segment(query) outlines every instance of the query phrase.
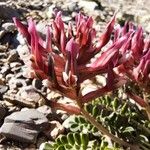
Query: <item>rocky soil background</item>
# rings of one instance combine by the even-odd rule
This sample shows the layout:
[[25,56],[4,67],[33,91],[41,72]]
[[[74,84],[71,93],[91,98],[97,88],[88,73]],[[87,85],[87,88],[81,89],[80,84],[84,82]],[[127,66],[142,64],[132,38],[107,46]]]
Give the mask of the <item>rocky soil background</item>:
[[9,0],[11,1],[1,0],[0,3],[0,150],[32,150],[39,149],[40,144],[49,140],[55,139],[60,134],[65,132],[65,128],[62,124],[68,116],[65,112],[51,109],[51,107],[46,105],[47,101],[42,97],[40,93],[46,96],[49,100],[54,97],[64,102],[71,102],[67,99],[62,97],[43,86],[41,81],[37,79],[28,79],[24,77],[24,71],[25,67],[22,59],[29,57],[28,48],[23,39],[18,33],[12,21],[12,17],[16,17],[25,22],[28,17],[31,17],[36,20],[39,32],[44,33],[44,26],[53,19],[53,10],[57,9],[62,11],[63,15],[63,20],[67,23],[72,20],[74,20],[75,15],[80,11],[93,17],[95,21],[95,27],[99,33],[101,32],[116,10],[118,10],[117,18],[117,22],[121,24],[126,20],[130,20],[137,24],[142,25],[147,34],[150,32],[150,0],[140,0],[138,2],[135,0],[92,0],[54,0],[56,1],[48,0]]

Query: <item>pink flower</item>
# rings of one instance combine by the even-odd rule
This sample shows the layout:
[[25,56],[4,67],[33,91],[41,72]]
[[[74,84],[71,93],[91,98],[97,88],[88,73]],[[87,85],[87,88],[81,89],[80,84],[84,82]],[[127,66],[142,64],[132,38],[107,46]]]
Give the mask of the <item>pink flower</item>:
[[[28,19],[28,26],[23,25],[18,19],[14,18],[15,24],[19,30],[27,40],[32,58],[31,61],[31,69],[33,69],[32,75],[41,79],[47,79],[47,84],[50,89],[56,90],[65,96],[70,98],[76,101],[80,96],[80,99],[83,103],[91,100],[122,85],[124,83],[124,79],[116,74],[113,69],[126,62],[130,60],[123,56],[128,53],[128,50],[131,46],[131,39],[133,32],[125,30],[128,27],[120,28],[114,32],[116,32],[115,37],[113,42],[110,39],[112,33],[114,29],[115,14],[112,19],[108,24],[104,32],[100,37],[97,43],[94,42],[96,36],[96,32],[93,26],[93,21],[92,17],[85,16],[80,13],[76,16],[75,27],[69,22],[68,29],[65,29],[64,23],[61,16],[62,16],[61,12],[58,12],[55,19],[52,23],[51,27],[47,26],[46,40],[43,40],[39,35],[36,29],[36,25],[32,19]],[[82,96],[81,85],[85,80],[90,79],[98,75],[104,73],[107,75],[107,84],[102,88]],[[141,30],[136,34],[134,34],[134,41],[137,42],[139,34],[141,40],[142,34]],[[90,61],[99,51],[102,54],[93,62]],[[108,42],[112,43],[106,50],[106,47],[103,53],[101,50]],[[139,46],[132,46],[133,52]],[[142,41],[140,45],[141,47]],[[141,49],[138,50],[141,51]]]

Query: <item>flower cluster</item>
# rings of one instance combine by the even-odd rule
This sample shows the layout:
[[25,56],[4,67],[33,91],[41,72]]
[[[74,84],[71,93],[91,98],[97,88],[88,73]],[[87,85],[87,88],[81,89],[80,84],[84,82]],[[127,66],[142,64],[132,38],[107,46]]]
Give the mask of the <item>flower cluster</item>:
[[[30,47],[31,59],[32,63],[31,67],[33,71],[29,74],[33,77],[37,77],[41,79],[47,79],[48,83],[50,89],[54,89],[60,92],[65,96],[70,98],[74,100],[80,99],[81,103],[87,102],[102,95],[107,92],[111,91],[121,86],[125,83],[130,79],[141,84],[148,85],[149,81],[150,63],[150,40],[144,40],[143,31],[141,27],[136,28],[133,24],[128,22],[123,27],[117,26],[114,30],[115,18],[115,14],[107,25],[105,31],[101,34],[96,43],[95,44],[96,31],[93,27],[93,21],[92,17],[85,16],[80,13],[76,16],[75,21],[75,26],[69,23],[66,30],[62,17],[61,12],[58,12],[54,20],[51,24],[51,26],[47,26],[46,39],[44,40],[40,37],[36,29],[36,25],[32,19],[28,19],[28,26],[23,25],[18,19],[14,18],[15,24],[26,39]],[[105,73],[107,78],[107,82],[105,86],[101,88],[83,95],[81,91],[81,83],[87,79],[91,79],[97,75]],[[94,58],[97,53],[101,53],[100,56],[93,61],[90,60]],[[105,46],[108,42],[110,46]]]

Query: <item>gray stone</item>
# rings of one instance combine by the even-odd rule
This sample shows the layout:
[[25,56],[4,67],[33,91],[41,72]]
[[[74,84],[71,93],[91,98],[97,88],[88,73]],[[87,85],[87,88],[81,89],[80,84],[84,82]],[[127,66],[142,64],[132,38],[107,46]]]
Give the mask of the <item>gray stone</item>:
[[35,91],[33,87],[31,86],[26,86],[28,87],[24,87],[20,89],[17,95],[18,97],[22,97],[24,99],[30,99],[30,101],[38,101],[40,99],[40,95],[36,92]]
[[7,54],[5,53],[0,53],[0,59],[5,58],[7,58]]
[[[23,73],[20,67],[18,69],[19,72],[16,72],[15,75],[16,78],[25,78],[23,77]],[[25,80],[26,83],[26,79],[22,79]],[[20,69],[19,69],[20,68]],[[17,74],[16,74],[17,73]]]
[[6,3],[0,3],[0,7],[1,13],[0,14],[0,18],[5,19],[12,19],[12,17],[17,17],[18,18],[20,16],[18,12],[16,11],[18,10],[13,8],[9,6],[8,7]]
[[37,89],[41,89],[42,87],[42,81],[38,79],[33,79],[32,83],[33,87]]
[[6,80],[3,76],[4,75],[0,74],[0,85],[4,85]]
[[[17,48],[17,51],[19,55],[22,60],[27,60],[27,62],[30,58],[30,54],[29,49],[26,45],[21,46],[23,45],[19,45]],[[22,40],[24,40],[23,38]],[[20,37],[20,39],[21,39],[21,38]]]
[[3,94],[8,90],[8,86],[2,85],[0,85],[0,93]]
[[18,54],[16,50],[11,50],[9,56],[7,60],[9,62],[13,62],[18,60]]
[[46,28],[46,23],[42,22],[39,22],[36,27],[37,30],[41,37],[42,36],[44,38],[45,38],[46,30],[45,26]]
[[78,7],[77,6],[77,2],[73,2],[73,1],[69,3],[68,3],[67,7],[70,12],[71,12],[75,11]]
[[37,108],[38,111],[42,113],[47,117],[48,116],[52,113],[52,111],[50,107],[46,105],[44,105],[42,106]]
[[6,78],[5,76],[7,83],[11,78],[15,77],[13,76],[15,75],[10,73],[6,75]]
[[[90,11],[91,12],[95,10],[98,6],[99,5],[95,2],[93,1],[89,1],[83,0],[78,3],[79,7],[84,9],[86,12]],[[86,7],[85,8],[85,6],[86,6]]]
[[50,138],[51,139],[52,138],[53,139],[57,139],[55,138],[59,136],[59,135],[64,133],[64,127],[59,123],[61,122],[55,121],[51,121],[50,124],[50,128],[45,132],[46,136]]
[[14,67],[10,70],[15,73],[15,74],[20,72],[21,66],[17,66],[19,67]]
[[35,143],[37,138],[38,134],[43,131],[46,130],[49,125],[48,119],[41,113],[38,111],[34,109],[29,109],[29,110],[17,112],[15,112],[5,118],[4,123],[1,127],[0,129],[0,133],[6,137],[7,138],[15,140],[20,142]]
[[8,86],[2,85],[0,85],[0,97],[8,90]]
[[7,75],[10,71],[10,69],[9,65],[5,65],[1,67],[1,71],[0,71],[3,76],[3,77]]
[[48,18],[52,18],[54,14],[54,9],[57,7],[55,6],[57,5],[54,4],[50,5],[50,6],[47,11],[46,14]]
[[18,105],[20,106],[33,108],[44,105],[45,104],[45,100],[38,94],[32,86],[27,86],[25,87],[19,88],[19,92],[18,90],[11,89],[4,94],[3,97],[4,100],[12,104]]
[[5,52],[8,48],[8,46],[4,45],[0,45],[0,52]]
[[6,32],[5,30],[1,30],[0,33],[0,39],[2,39]]
[[38,138],[36,145],[39,149],[40,145],[46,141],[48,140],[44,137],[39,137],[41,138]]
[[10,64],[10,68],[14,68],[19,67],[22,65],[20,62],[13,62],[11,63]]
[[2,120],[6,114],[6,110],[2,104],[0,104],[0,120]]
[[12,77],[8,82],[9,87],[10,89],[14,89],[18,87],[25,86],[26,86],[26,83],[24,79],[18,79],[14,77]]
[[8,32],[13,32],[14,31],[16,27],[15,27],[14,23],[8,22],[3,24],[2,23],[2,28]]

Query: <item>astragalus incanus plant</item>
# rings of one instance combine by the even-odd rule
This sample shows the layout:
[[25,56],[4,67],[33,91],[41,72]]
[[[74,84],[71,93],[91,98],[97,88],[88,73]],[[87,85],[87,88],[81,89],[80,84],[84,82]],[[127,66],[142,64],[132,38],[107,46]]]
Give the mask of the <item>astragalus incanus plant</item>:
[[[47,86],[52,90],[54,90],[71,99],[77,104],[77,107],[68,105],[58,104],[56,102],[54,106],[62,108],[71,113],[80,114],[80,113],[86,117],[88,121],[98,128],[100,132],[102,132],[108,136],[113,140],[123,145],[133,147],[128,143],[118,138],[112,134],[100,124],[91,116],[85,111],[83,107],[85,103],[89,102],[96,98],[114,90],[118,88],[128,82],[129,78],[134,77],[135,81],[139,80],[140,74],[139,68],[143,67],[142,65],[146,60],[146,64],[149,64],[148,57],[148,48],[150,47],[147,42],[144,44],[143,38],[143,33],[142,28],[135,29],[133,25],[127,22],[123,28],[119,27],[114,30],[115,18],[115,14],[107,25],[105,30],[96,41],[96,31],[93,27],[93,21],[92,17],[85,16],[80,13],[76,16],[75,21],[75,26],[70,22],[66,29],[62,19],[61,12],[57,12],[56,16],[54,21],[52,21],[51,26],[47,26],[47,31],[45,40],[40,37],[36,29],[36,25],[32,19],[28,19],[28,26],[23,25],[17,18],[14,18],[15,25],[16,25],[20,32],[26,39],[29,46],[30,51],[31,55],[31,62],[26,64],[30,67],[29,77],[35,78],[33,77],[39,78],[46,81]],[[96,76],[101,74],[105,74],[106,78],[106,85],[96,90],[83,95],[81,88],[81,84],[88,79],[90,80]],[[135,67],[135,61],[139,62],[140,59],[140,63],[133,71],[133,67]],[[147,76],[149,70],[146,69],[143,74]],[[94,56],[99,53],[101,54],[97,57]],[[138,72],[138,76],[135,75],[135,72]],[[143,48],[143,44],[145,48],[142,53]],[[94,57],[94,61],[90,60]],[[104,46],[108,43],[108,46]]]

